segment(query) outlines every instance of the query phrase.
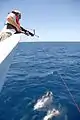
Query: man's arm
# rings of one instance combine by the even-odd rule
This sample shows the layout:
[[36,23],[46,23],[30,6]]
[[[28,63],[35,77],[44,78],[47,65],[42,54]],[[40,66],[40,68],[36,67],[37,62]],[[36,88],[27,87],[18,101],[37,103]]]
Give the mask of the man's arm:
[[14,26],[17,30],[17,31],[21,31],[20,26],[14,21],[13,17],[9,17],[8,19],[7,17],[7,21]]
[[29,35],[34,36],[34,34],[25,29],[21,26],[21,30],[24,31],[25,34]]

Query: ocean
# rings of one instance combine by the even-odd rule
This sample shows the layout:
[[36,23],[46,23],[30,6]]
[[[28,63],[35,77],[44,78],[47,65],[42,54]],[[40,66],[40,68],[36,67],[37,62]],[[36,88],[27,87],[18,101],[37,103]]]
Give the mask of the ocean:
[[36,101],[48,91],[51,91],[53,94],[53,107],[60,110],[60,115],[52,118],[52,120],[80,120],[80,110],[79,112],[80,106],[80,43],[74,42],[73,43],[63,42],[25,42],[23,43],[19,43],[14,57],[11,64],[5,80],[5,82],[2,88],[0,95],[0,120],[43,120],[46,113],[45,111],[38,111],[33,109],[35,104],[36,104]]

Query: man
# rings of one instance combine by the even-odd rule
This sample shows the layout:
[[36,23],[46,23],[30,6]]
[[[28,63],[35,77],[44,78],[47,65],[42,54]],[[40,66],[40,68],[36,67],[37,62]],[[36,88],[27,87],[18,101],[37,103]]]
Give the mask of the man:
[[19,21],[21,18],[21,12],[17,10],[12,10],[11,13],[8,14],[6,21],[6,23],[2,31],[1,30],[0,39],[1,40],[7,39],[6,38],[11,36],[13,34],[19,33],[23,33],[29,36],[29,35],[34,36],[34,34],[26,30],[22,27],[21,26]]

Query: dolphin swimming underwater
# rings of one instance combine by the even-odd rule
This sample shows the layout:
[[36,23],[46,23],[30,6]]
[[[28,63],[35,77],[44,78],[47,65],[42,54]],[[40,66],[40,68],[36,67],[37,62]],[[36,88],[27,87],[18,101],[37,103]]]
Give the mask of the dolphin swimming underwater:
[[50,104],[51,106],[51,104],[53,101],[53,96],[52,92],[47,92],[46,94],[39,99],[38,99],[36,104],[34,106],[34,110],[41,110],[39,109],[47,108]]
[[50,120],[55,116],[57,116],[61,113],[59,111],[53,108],[52,110],[48,110],[47,115],[42,119],[45,120]]

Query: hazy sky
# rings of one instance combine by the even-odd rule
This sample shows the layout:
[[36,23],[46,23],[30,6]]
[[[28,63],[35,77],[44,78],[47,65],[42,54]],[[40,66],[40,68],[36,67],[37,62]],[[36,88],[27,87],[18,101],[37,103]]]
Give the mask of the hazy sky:
[[80,40],[80,0],[0,0],[0,29],[2,29],[4,25],[7,14],[9,12],[13,9],[19,9],[22,13],[22,17],[21,24],[26,28],[34,28],[36,29],[36,33],[40,35],[40,40],[54,40],[52,41],[59,40],[63,41],[68,40]]

